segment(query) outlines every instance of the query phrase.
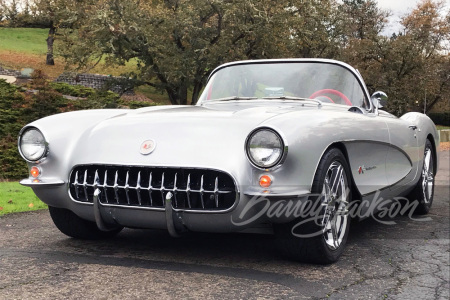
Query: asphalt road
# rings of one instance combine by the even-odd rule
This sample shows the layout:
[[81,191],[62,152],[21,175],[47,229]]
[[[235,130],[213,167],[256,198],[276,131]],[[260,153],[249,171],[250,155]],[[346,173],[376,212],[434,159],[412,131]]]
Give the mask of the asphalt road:
[[396,225],[384,225],[372,219],[353,224],[346,251],[340,261],[332,265],[324,266],[301,264],[283,260],[274,246],[274,240],[268,236],[244,234],[192,234],[180,239],[173,239],[164,231],[124,229],[116,238],[105,241],[81,241],[67,238],[54,227],[47,211],[17,214],[0,217],[0,299],[77,299],[81,298],[104,299],[165,299],[170,298],[271,299],[290,298],[366,299],[449,299],[449,225],[449,152],[441,152],[442,161],[436,183],[434,203],[428,221],[411,220],[407,217],[395,217]]

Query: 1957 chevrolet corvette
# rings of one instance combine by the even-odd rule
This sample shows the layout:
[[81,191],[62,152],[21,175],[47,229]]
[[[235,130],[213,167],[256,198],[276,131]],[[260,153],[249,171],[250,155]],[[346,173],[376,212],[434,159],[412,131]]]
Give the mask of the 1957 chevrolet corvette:
[[235,232],[266,227],[276,234],[282,253],[295,260],[319,263],[330,263],[338,260],[344,249],[354,212],[360,217],[369,216],[378,200],[406,196],[416,214],[427,214],[433,201],[434,179],[437,168],[439,139],[435,126],[426,115],[412,112],[399,118],[382,110],[387,95],[376,91],[371,97],[358,71],[343,62],[321,59],[283,59],[232,62],[218,67],[211,74],[196,106],[160,106],[131,110],[94,110],[65,113],[43,118],[25,126],[19,136],[19,152],[28,163],[30,176],[20,184],[31,187],[37,196],[49,206],[50,214],[57,228],[66,235],[76,238],[89,239],[112,237],[124,227],[165,229],[174,237],[186,231],[219,232]]

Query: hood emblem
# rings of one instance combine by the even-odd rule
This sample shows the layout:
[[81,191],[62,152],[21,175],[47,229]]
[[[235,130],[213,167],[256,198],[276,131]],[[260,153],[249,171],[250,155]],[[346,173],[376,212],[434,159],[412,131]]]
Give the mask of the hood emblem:
[[143,155],[147,155],[151,153],[155,150],[156,146],[156,142],[153,140],[147,140],[143,142],[140,147],[140,153]]

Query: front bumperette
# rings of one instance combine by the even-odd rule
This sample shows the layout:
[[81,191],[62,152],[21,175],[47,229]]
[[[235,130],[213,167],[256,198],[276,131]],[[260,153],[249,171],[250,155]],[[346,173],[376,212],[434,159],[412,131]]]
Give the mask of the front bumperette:
[[[249,195],[239,192],[236,199],[236,203],[231,209],[224,211],[198,211],[178,209],[173,211],[173,220],[175,228],[180,231],[217,232],[237,232],[256,227],[262,224],[271,222],[278,223],[288,222],[294,220],[294,214],[276,214],[273,210],[277,203],[297,202],[307,197],[300,198],[296,195],[253,194]],[[107,224],[134,228],[157,229],[168,229],[168,222],[165,208],[147,208],[100,204],[100,212],[102,220]],[[73,201],[70,196],[68,184],[49,186],[35,184],[31,186],[36,195],[46,203],[51,206],[68,209],[83,219],[95,222],[95,209],[93,203],[84,203]]]

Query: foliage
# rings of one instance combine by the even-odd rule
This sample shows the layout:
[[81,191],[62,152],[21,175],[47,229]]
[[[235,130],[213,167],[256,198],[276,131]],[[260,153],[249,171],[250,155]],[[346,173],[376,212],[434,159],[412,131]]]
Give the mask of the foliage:
[[40,23],[39,20],[40,19],[33,10],[32,7],[34,3],[30,0],[0,0],[0,24],[5,26],[12,27],[41,27],[46,25]]
[[25,162],[21,158],[17,149],[17,136],[22,126],[25,122],[23,121],[24,115],[21,111],[23,106],[25,106],[25,98],[16,87],[13,86],[0,79],[0,179],[21,177],[25,175],[27,170]]
[[428,115],[433,121],[436,125],[449,126],[450,126],[450,112],[446,111],[448,112],[441,112],[431,113]]
[[[450,11],[443,0],[421,0],[401,21],[402,30],[389,37],[381,35],[391,12],[380,10],[375,0],[324,0],[320,1],[286,0],[279,1],[267,0],[155,0],[151,1],[89,0],[66,1],[62,0],[8,1],[0,0],[0,18],[4,18],[11,27],[25,14],[51,29],[48,36],[48,59],[52,60],[53,39],[57,36],[61,43],[58,51],[64,58],[68,67],[87,71],[102,62],[113,67],[131,63],[137,65],[134,70],[127,69],[135,78],[160,91],[165,91],[173,104],[194,104],[210,72],[218,65],[232,60],[289,57],[318,57],[339,59],[357,67],[364,77],[371,92],[381,89],[388,93],[391,100],[387,109],[398,115],[410,110],[430,110],[448,102],[450,91]],[[18,3],[24,3],[19,10]]]
[[[354,66],[362,73],[371,92],[381,89],[387,93],[390,99],[387,109],[398,116],[406,112],[415,110],[422,111],[426,100],[426,112],[430,111],[437,103],[448,103],[450,92],[450,56],[445,54],[449,52],[450,32],[450,11],[444,12],[443,2],[428,0],[422,0],[409,14],[403,17],[402,22],[404,28],[403,32],[394,35],[390,38],[381,36],[375,32],[364,36],[360,34],[353,37],[349,36],[345,45],[342,49],[340,58]],[[384,12],[375,10],[372,14],[366,16],[368,19],[372,17],[382,22]],[[374,2],[372,1],[353,0],[344,2],[344,4],[349,3]],[[375,27],[371,26],[375,29],[380,30],[381,26]],[[355,31],[350,29],[350,33]]]
[[[83,16],[83,21],[77,29],[64,30],[62,54],[69,65],[76,65],[81,69],[90,67],[103,59],[112,64],[120,65],[134,59],[138,61],[138,78],[147,84],[166,91],[173,104],[188,104],[188,91],[192,89],[191,103],[194,104],[208,76],[214,67],[222,63],[239,59],[248,59],[290,57],[320,57],[340,59],[357,67],[365,79],[370,90],[383,89],[389,94],[391,99],[388,109],[397,115],[423,106],[426,93],[428,112],[437,102],[446,102],[449,86],[449,56],[445,55],[449,42],[449,13],[444,12],[444,4],[438,0],[423,0],[407,15],[402,19],[403,31],[390,38],[380,35],[391,13],[379,9],[375,0],[273,1],[267,0],[227,1],[181,0],[129,1],[103,0],[93,4]],[[421,82],[412,87],[411,82]]]
[[[137,108],[152,105],[146,102],[128,101],[122,100],[117,94],[107,91],[99,91],[78,86],[74,87],[64,83],[53,83],[48,81],[43,73],[38,70],[33,73],[32,80],[27,88],[35,91],[34,93],[24,92],[19,88],[0,80],[0,180],[9,179],[16,179],[28,176],[26,164],[18,152],[17,147],[17,139],[20,129],[26,124],[38,119],[54,114],[70,111],[85,109],[120,108]],[[77,97],[83,96],[87,98],[71,99],[66,99],[62,94]]]
[[[99,2],[86,14],[86,18],[77,31],[65,30],[63,40],[64,44],[62,53],[68,64],[76,64],[81,68],[87,68],[104,57],[109,63],[122,64],[132,59],[138,59],[139,77],[147,84],[165,90],[173,104],[188,104],[188,90],[192,88],[191,103],[195,103],[207,77],[215,66],[221,63],[238,59],[251,59],[289,56],[293,53],[306,56],[314,55],[321,56],[326,52],[328,23],[324,23],[333,1],[276,1],[262,0],[239,1],[235,0],[219,1],[190,0],[168,1],[131,1],[105,0]],[[95,44],[89,43],[89,47],[86,42],[96,40]]]
[[158,104],[141,101],[129,101],[121,99],[118,94],[110,91],[102,90],[97,90],[79,85],[72,85],[60,82],[49,82],[50,87],[61,94],[76,97],[86,98],[84,99],[74,100],[69,102],[69,106],[76,110],[87,109],[117,108],[127,107],[133,109],[156,105]]
[[64,95],[69,95],[75,97],[87,97],[92,95],[96,93],[94,89],[86,87],[79,85],[71,85],[66,83],[58,82],[52,82],[50,83],[49,83],[51,88]]

